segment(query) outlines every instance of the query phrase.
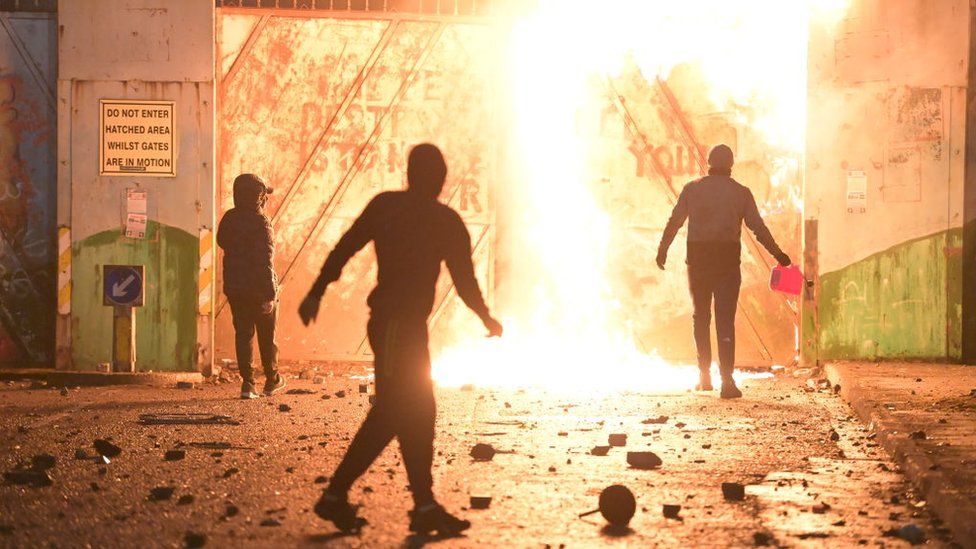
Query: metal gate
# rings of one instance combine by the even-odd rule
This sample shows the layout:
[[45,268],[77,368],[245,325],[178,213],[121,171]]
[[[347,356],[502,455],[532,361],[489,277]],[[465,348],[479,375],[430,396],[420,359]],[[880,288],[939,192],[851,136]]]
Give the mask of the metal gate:
[[0,364],[17,365],[47,365],[52,360],[54,347],[55,295],[56,138],[56,18],[53,7],[25,1],[22,9],[37,9],[36,13],[0,11],[0,158]]
[[[707,148],[717,143],[728,143],[736,152],[735,178],[751,189],[777,242],[795,260],[799,260],[801,214],[796,202],[801,193],[800,157],[768,145],[762,136],[728,113],[716,111],[698,77],[690,70],[673,69],[667,81],[660,78],[647,79],[634,64],[620,74],[597,83],[594,94],[601,98],[589,115],[602,146],[593,155],[606,178],[599,193],[612,212],[615,233],[610,252],[610,271],[618,273],[615,290],[633,327],[634,336],[645,350],[656,350],[667,359],[688,363],[696,361],[691,329],[691,311],[684,265],[684,230],[673,243],[667,272],[660,272],[654,262],[658,243],[671,210],[684,184],[707,173]],[[775,262],[743,227],[742,284],[737,319],[737,364],[756,366],[794,363],[797,346],[798,303],[768,289],[769,271]],[[773,166],[773,159],[788,160],[789,169]]]
[[[442,199],[460,212],[471,231],[478,277],[485,291],[492,289],[493,241],[493,199],[491,191],[495,161],[495,138],[492,97],[494,61],[490,56],[494,30],[490,25],[435,16],[406,16],[382,13],[366,17],[323,12],[223,9],[217,9],[218,90],[218,217],[232,206],[232,179],[241,172],[255,172],[265,177],[276,189],[268,206],[277,244],[276,269],[282,281],[279,346],[283,360],[364,360],[370,356],[365,334],[367,311],[364,299],[376,280],[373,253],[364,251],[347,266],[340,281],[328,290],[318,324],[305,329],[295,313],[332,246],[375,193],[405,187],[406,155],[413,144],[430,141],[441,147],[450,165]],[[455,297],[448,277],[442,277],[431,325],[435,348],[479,328],[473,314],[458,314],[463,306]],[[233,332],[226,300],[221,295],[216,308],[216,357],[233,357]]]

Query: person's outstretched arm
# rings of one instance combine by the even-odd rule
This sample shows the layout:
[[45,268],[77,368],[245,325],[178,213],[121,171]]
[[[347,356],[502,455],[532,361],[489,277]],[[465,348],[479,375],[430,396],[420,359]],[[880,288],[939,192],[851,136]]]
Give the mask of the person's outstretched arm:
[[755,235],[758,241],[777,261],[781,265],[785,267],[790,265],[791,261],[788,255],[784,253],[775,241],[768,228],[764,222],[760,214],[754,197],[750,190],[746,189],[746,200],[744,220],[746,225]]
[[374,238],[374,230],[377,206],[377,199],[374,198],[344,234],[328,256],[316,280],[299,308],[299,315],[306,326],[317,317],[320,302],[328,285],[339,279],[343,268],[351,258]]
[[688,208],[687,199],[688,187],[686,186],[680,194],[664,230],[658,250],[656,262],[660,269],[664,270],[669,248],[673,241],[677,233],[688,217]]
[[490,336],[501,336],[503,329],[500,323],[492,317],[484,299],[474,271],[470,234],[460,217],[455,214],[448,236],[449,240],[446,251],[445,262],[450,273],[459,297],[481,319],[488,331]]

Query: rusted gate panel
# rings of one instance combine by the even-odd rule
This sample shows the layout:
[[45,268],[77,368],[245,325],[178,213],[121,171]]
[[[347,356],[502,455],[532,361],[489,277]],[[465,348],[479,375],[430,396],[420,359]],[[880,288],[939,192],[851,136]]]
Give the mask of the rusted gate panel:
[[56,73],[56,15],[49,13],[0,12],[0,363],[13,365],[44,364],[51,360],[54,346],[53,331],[55,308],[54,290],[56,190],[56,121],[55,91]]
[[[767,222],[782,248],[795,260],[799,260],[800,214],[793,200],[801,194],[799,171],[789,170],[776,181],[772,159],[783,153],[764,142],[763,138],[728,115],[715,110],[692,68],[677,68],[667,80],[648,80],[634,65],[620,75],[593,85],[602,100],[594,102],[591,131],[600,137],[591,162],[605,174],[599,193],[613,214],[614,234],[610,257],[610,272],[618,273],[615,291],[642,347],[657,350],[666,358],[693,363],[695,354],[691,331],[691,312],[684,264],[684,230],[673,243],[667,272],[661,274],[654,263],[658,242],[678,193],[687,182],[706,173],[705,155],[710,144],[727,142],[738,154],[733,177],[751,189]],[[743,227],[743,283],[737,319],[738,363],[745,365],[791,364],[795,356],[796,303],[768,290],[769,270],[775,262]]]
[[[490,26],[441,20],[359,19],[281,15],[266,11],[218,13],[218,57],[222,74],[219,95],[219,215],[232,206],[232,180],[244,170],[264,175],[276,188],[268,208],[276,235],[276,268],[283,281],[279,344],[284,359],[367,359],[365,298],[375,281],[375,263],[371,250],[363,252],[348,265],[341,280],[328,291],[320,321],[311,328],[302,327],[295,312],[330,249],[372,196],[381,191],[404,188],[406,155],[413,144],[430,141],[443,148],[450,171],[442,198],[462,213],[475,242],[478,274],[484,288],[491,288],[493,206],[490,193],[493,159],[492,58],[488,58],[493,30]],[[470,315],[458,315],[448,276],[442,277],[433,319],[437,337],[459,337],[472,327]],[[217,356],[233,356],[229,310],[223,298],[217,303]]]

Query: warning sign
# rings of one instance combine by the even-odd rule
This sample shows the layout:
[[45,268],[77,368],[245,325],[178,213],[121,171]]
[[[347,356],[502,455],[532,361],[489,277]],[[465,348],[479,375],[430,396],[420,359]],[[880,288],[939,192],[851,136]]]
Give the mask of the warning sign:
[[165,177],[175,177],[175,107],[172,101],[100,100],[100,175],[118,176],[135,175]]

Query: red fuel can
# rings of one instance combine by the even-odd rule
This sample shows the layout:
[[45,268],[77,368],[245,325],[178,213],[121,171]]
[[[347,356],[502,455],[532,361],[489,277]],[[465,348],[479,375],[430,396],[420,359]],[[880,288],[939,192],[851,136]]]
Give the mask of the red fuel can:
[[777,265],[772,270],[770,280],[770,288],[775,291],[781,292],[789,295],[798,296],[802,291],[804,283],[804,277],[799,268],[795,265],[784,267]]

